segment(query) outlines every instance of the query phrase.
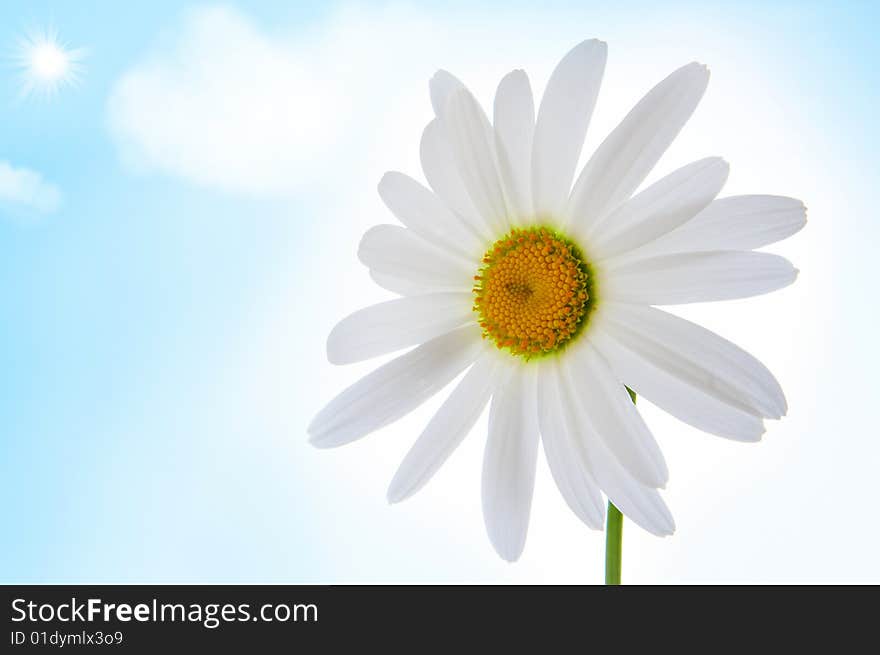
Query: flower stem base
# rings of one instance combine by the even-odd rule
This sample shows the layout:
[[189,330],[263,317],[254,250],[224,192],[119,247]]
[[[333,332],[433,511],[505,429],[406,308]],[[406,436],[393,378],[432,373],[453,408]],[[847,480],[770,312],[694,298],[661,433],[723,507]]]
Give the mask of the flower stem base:
[[623,516],[613,503],[609,500],[607,512],[606,539],[605,585],[621,585],[622,550],[622,538]]
[[[605,571],[605,585],[621,585],[622,556],[622,539],[623,515],[617,507],[609,499],[607,513]],[[636,394],[631,388],[625,387],[634,405],[636,402]]]

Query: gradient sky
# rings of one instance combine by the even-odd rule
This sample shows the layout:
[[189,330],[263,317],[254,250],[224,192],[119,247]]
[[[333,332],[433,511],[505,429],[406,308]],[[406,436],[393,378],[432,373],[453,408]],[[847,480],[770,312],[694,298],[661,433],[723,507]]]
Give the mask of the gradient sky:
[[[0,198],[0,524],[0,582],[599,582],[602,574],[602,534],[590,532],[568,512],[541,462],[529,540],[520,563],[498,561],[485,535],[479,508],[479,472],[485,417],[445,468],[415,499],[389,508],[383,494],[398,463],[440,398],[384,431],[344,449],[320,452],[306,445],[305,426],[323,403],[375,363],[335,369],[324,361],[324,339],[337,319],[386,294],[372,286],[355,255],[360,234],[373,223],[391,222],[374,189],[383,171],[394,168],[418,176],[418,138],[431,113],[426,80],[441,66],[463,77],[487,106],[498,79],[512,68],[525,68],[539,91],[557,60],[576,42],[593,36],[609,41],[609,65],[585,151],[589,152],[641,94],[675,67],[698,58],[714,73],[704,103],[648,181],[700,156],[723,155],[733,167],[725,195],[750,192],[788,194],[806,201],[810,221],[804,232],[776,248],[803,271],[795,286],[764,298],[681,310],[766,360],[786,389],[791,410],[757,445],[732,444],[700,434],[640,402],[670,463],[671,481],[665,496],[679,525],[675,536],[657,540],[628,523],[625,534],[624,582],[880,582],[877,473],[880,451],[873,411],[878,366],[875,251],[880,236],[876,208],[880,48],[873,33],[880,11],[872,2],[576,3],[431,3],[123,3],[109,2],[3,2],[0,20],[0,163],[37,173],[61,195],[54,212]],[[87,49],[81,83],[49,99],[21,98],[13,59],[21,33],[51,23],[71,46]]]

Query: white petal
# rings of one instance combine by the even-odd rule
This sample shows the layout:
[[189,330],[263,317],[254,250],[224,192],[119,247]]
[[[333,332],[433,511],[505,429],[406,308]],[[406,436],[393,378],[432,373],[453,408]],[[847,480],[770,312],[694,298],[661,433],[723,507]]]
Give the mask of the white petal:
[[473,266],[469,266],[467,262],[425,241],[406,228],[392,225],[379,225],[371,228],[363,235],[358,252],[358,257],[370,269],[391,275],[420,285],[458,289],[463,291],[472,288],[472,279],[479,266],[478,262]]
[[492,353],[481,357],[467,373],[430,421],[402,462],[390,485],[387,495],[389,502],[394,503],[404,500],[422,488],[440,468],[468,434],[481,414],[499,381],[500,370]]
[[555,482],[569,508],[588,526],[594,529],[602,529],[605,518],[605,503],[597,484],[579,456],[568,432],[562,414],[557,377],[552,363],[541,363],[538,373],[538,404],[541,438],[549,467]]
[[462,82],[456,77],[447,71],[441,69],[436,72],[429,82],[429,86],[431,103],[437,118],[444,118],[448,100],[455,91],[466,88]]
[[587,342],[566,352],[566,357],[571,361],[570,376],[574,397],[588,415],[594,428],[610,452],[634,479],[650,487],[663,487],[668,479],[668,470],[661,451],[648,428],[640,416],[623,384],[614,375],[604,358]]
[[607,359],[618,378],[637,393],[678,419],[708,433],[739,441],[759,441],[764,431],[763,422],[758,415],[724,402],[704,389],[685,382],[626,347],[609,332],[598,325],[592,325],[591,330],[592,343]]
[[722,159],[717,157],[703,159],[681,168],[652,185],[621,205],[604,219],[600,221],[585,240],[598,258],[605,259],[635,249],[668,233],[694,217],[717,196],[727,179],[730,166]]
[[448,291],[449,289],[441,287],[433,287],[415,283],[408,280],[370,269],[369,273],[374,282],[381,287],[393,293],[403,296],[407,296]]
[[661,536],[673,534],[675,527],[673,518],[657,490],[638,482],[618,463],[596,431],[590,417],[583,406],[573,394],[574,388],[571,382],[571,359],[562,358],[558,372],[560,389],[562,394],[561,405],[565,422],[579,455],[609,499],[629,518],[642,528],[656,535]]
[[528,78],[524,71],[518,70],[510,73],[501,80],[496,93],[494,108],[494,124],[499,170],[509,208],[514,219],[521,223],[532,217],[531,186],[530,178],[532,145],[535,122],[535,111],[532,93]]
[[693,218],[677,229],[630,254],[640,258],[682,252],[721,250],[747,250],[756,249],[784,239],[799,231],[806,223],[806,209],[801,201],[792,198],[764,195],[744,195],[717,199]]
[[705,328],[653,307],[608,302],[603,305],[604,318],[617,339],[628,348],[652,363],[689,384],[700,388],[728,403],[768,418],[780,418],[788,409],[781,386],[769,370],[758,360],[737,346]]
[[498,173],[497,157],[494,142],[494,133],[487,117],[471,93],[464,88],[452,93],[447,105],[446,118],[443,122],[458,171],[471,199],[487,226],[497,233],[505,231],[508,225],[506,204]]
[[480,329],[474,326],[468,326],[434,339],[383,365],[343,391],[320,411],[308,428],[311,444],[321,448],[340,446],[360,438],[400,418],[420,405],[436,393],[475,360],[482,347]]
[[603,142],[589,160],[574,186],[568,208],[570,220],[584,230],[628,199],[642,182],[677,135],[694,110],[707,86],[709,74],[705,66],[693,63],[677,70],[652,89],[630,112],[621,123]]
[[537,116],[532,157],[532,193],[535,213],[544,216],[558,216],[565,206],[570,191],[574,173],[602,80],[607,56],[607,44],[597,40],[588,40],[581,43],[571,50],[559,63],[548,81]]
[[436,243],[464,256],[480,258],[485,249],[482,242],[452,211],[447,208],[433,192],[411,178],[399,172],[388,172],[382,178],[378,187],[379,194],[389,209],[404,225],[429,242]]
[[487,229],[464,185],[455,163],[445,131],[439,120],[435,119],[428,124],[423,133],[420,145],[420,153],[421,163],[425,177],[432,189],[448,208],[452,211],[476,233],[483,237],[485,241],[491,242],[492,235]]
[[482,482],[482,504],[484,519],[490,540],[500,556],[509,562],[518,559],[524,547],[528,526],[534,484],[539,431],[537,420],[535,367],[521,366],[494,395],[491,406],[489,422],[489,432],[484,455]]
[[329,334],[327,344],[328,360],[334,364],[347,364],[363,360],[424,342],[475,320],[472,293],[440,293],[407,297],[385,302],[361,309],[339,322]]
[[770,292],[790,285],[797,278],[797,271],[788,260],[776,255],[747,251],[717,251],[701,253],[682,253],[653,257],[603,268],[600,274],[603,294],[608,300],[657,305],[718,301],[749,297]]

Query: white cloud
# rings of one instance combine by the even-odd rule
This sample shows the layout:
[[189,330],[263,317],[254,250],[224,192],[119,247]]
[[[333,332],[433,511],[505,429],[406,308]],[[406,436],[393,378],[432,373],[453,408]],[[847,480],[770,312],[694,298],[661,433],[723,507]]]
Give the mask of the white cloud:
[[61,202],[61,193],[57,186],[44,180],[40,173],[23,167],[15,167],[8,162],[0,160],[0,211],[16,214],[35,212],[41,214],[48,214],[57,210]]
[[332,101],[332,89],[315,75],[287,42],[264,36],[245,18],[228,9],[210,9],[189,13],[180,29],[150,55],[125,74],[117,84],[110,101],[110,127],[124,149],[125,156],[133,163],[175,174],[202,185],[223,187],[236,191],[257,193],[281,191],[290,185],[289,176],[330,136],[320,118],[337,111],[338,103]]

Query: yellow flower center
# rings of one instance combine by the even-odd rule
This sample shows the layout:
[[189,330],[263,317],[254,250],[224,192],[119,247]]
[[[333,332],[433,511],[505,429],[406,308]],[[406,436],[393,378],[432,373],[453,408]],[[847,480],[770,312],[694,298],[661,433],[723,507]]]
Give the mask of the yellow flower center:
[[589,268],[580,251],[572,242],[554,230],[544,227],[532,227],[523,229],[515,228],[492,245],[483,258],[483,265],[474,279],[475,309],[478,313],[485,338],[491,338],[499,348],[526,359],[558,351],[582,329],[594,304],[592,281]]

